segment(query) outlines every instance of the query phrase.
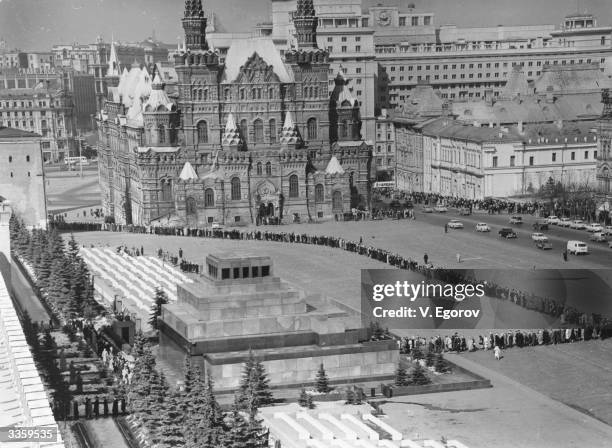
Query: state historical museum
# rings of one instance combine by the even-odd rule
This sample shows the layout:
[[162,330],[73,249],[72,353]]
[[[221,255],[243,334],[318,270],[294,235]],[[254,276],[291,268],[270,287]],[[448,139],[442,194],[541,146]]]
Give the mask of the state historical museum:
[[163,77],[154,67],[120,67],[112,48],[106,80],[108,94],[103,109],[97,116],[99,135],[99,169],[104,211],[120,224],[148,225],[157,222],[163,225],[203,226],[209,223],[254,223],[264,219],[298,216],[303,220],[340,216],[352,208],[369,202],[372,147],[362,140],[359,106],[341,73],[335,76],[333,93],[329,94],[330,71],[327,52],[316,46],[317,21],[312,1],[299,0],[293,18],[297,45],[282,56],[270,38],[239,39],[233,42],[224,60],[206,43],[206,21],[200,0],[186,0],[183,24],[186,45],[173,57],[178,83],[175,92],[166,92]]

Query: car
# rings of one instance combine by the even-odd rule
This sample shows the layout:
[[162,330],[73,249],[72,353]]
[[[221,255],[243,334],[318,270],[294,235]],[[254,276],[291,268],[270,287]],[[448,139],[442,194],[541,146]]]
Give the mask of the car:
[[471,209],[465,207],[460,209],[460,215],[463,216],[467,216],[471,215]]
[[423,209],[423,213],[433,213],[434,211],[434,209],[432,207],[428,206],[424,206]]
[[547,239],[546,241],[542,240],[543,241],[538,241],[536,242],[536,246],[538,249],[545,250],[550,250],[552,249],[552,245]]
[[586,223],[583,222],[585,221],[579,220],[575,220],[570,223],[569,228],[579,230],[584,230],[586,227]]
[[476,231],[479,232],[490,232],[491,229],[490,228],[487,223],[477,223],[476,226]]
[[549,224],[547,220],[545,219],[537,219],[533,226],[532,226],[534,230],[548,230],[549,228]]
[[602,225],[598,223],[592,223],[586,226],[586,230],[591,233],[596,233],[603,232],[604,229]]
[[440,205],[438,205],[434,207],[434,210],[439,213],[446,213],[448,210],[446,206]]
[[567,246],[567,252],[570,254],[588,254],[588,248],[587,244],[581,241],[577,241],[573,240],[572,241],[568,241]]
[[454,219],[448,222],[450,223],[447,224],[449,228],[454,229],[463,229],[464,227],[463,223],[461,221]]
[[571,221],[569,218],[561,218],[558,224],[561,227],[570,227]]
[[542,233],[533,233],[531,234],[531,238],[534,242],[541,241],[548,241],[548,240],[547,236]]
[[502,237],[508,239],[513,238],[517,238],[517,235],[513,229],[509,228],[503,228],[497,233]]
[[551,215],[546,219],[548,223],[549,224],[554,225],[558,225],[560,220],[559,217],[555,216],[556,215]]
[[612,226],[606,226],[604,229],[604,233],[609,236],[612,235]]
[[518,216],[512,216],[510,219],[510,224],[522,224],[523,222],[522,217]]
[[218,222],[212,222],[211,227],[213,230],[217,229],[221,229],[222,227],[220,223]]
[[591,240],[589,241],[600,242],[606,242],[608,241],[606,237],[603,233],[604,232],[596,232],[591,235],[589,239]]

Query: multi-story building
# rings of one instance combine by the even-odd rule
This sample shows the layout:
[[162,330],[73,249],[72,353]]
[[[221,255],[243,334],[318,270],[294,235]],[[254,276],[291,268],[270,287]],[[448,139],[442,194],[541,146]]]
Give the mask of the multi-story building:
[[599,139],[596,174],[598,183],[597,187],[598,193],[599,211],[604,213],[607,219],[609,217],[610,209],[610,204],[612,201],[612,109],[612,98],[610,95],[610,90],[606,89],[602,94],[603,109],[600,117],[598,121]]
[[427,81],[445,98],[456,100],[483,98],[487,93],[494,97],[500,95],[514,67],[521,66],[528,81],[533,81],[540,76],[547,65],[568,65],[588,63],[597,63],[604,72],[612,74],[612,27],[598,26],[595,18],[590,15],[574,15],[566,17],[562,26],[558,29],[551,25],[537,26],[501,26],[485,28],[459,28],[453,25],[435,28],[432,14],[415,14],[413,10],[402,12],[398,7],[377,7],[370,9],[371,25],[375,31],[376,59],[380,65],[377,98],[377,104],[381,107],[393,107],[403,102],[420,81]]
[[13,211],[29,226],[46,227],[46,211],[45,188],[42,156],[41,141],[40,135],[28,131],[7,127],[3,127],[0,123],[0,195],[11,204]]
[[[449,116],[431,119],[417,119],[413,116],[402,117],[398,114],[394,118],[396,125],[398,152],[398,187],[407,191],[418,191],[474,199],[482,199],[486,197],[507,197],[537,193],[551,179],[566,186],[581,187],[594,187],[596,162],[598,155],[598,138],[594,122],[582,122],[493,127],[481,127],[456,121]],[[400,136],[405,139],[400,144]]]
[[28,65],[27,69],[28,68],[32,70],[42,70],[47,71],[51,70],[54,66],[55,62],[55,58],[53,52],[27,52]]
[[26,88],[16,88],[0,89],[0,126],[22,130],[39,134],[39,138],[44,160],[58,161],[63,159],[73,147],[76,130],[73,99],[63,77],[57,77],[52,80],[41,80],[37,85]]
[[24,68],[28,68],[27,54],[18,50],[5,50],[0,52],[0,69],[12,68],[15,69]]
[[176,101],[171,100],[158,73],[152,79],[147,70],[136,65],[120,74],[111,54],[107,77],[109,96],[98,118],[100,177],[105,213],[123,223],[146,224],[156,220],[175,220],[186,225],[204,225],[211,222],[236,223],[253,222],[258,219],[297,215],[304,219],[342,214],[353,206],[369,201],[371,149],[360,137],[361,123],[358,105],[348,88],[346,79],[339,72],[331,97],[328,93],[329,60],[327,51],[317,47],[317,19],[312,1],[298,0],[293,20],[297,36],[297,48],[285,51],[283,57],[270,37],[242,39],[232,42],[221,65],[218,53],[209,48],[206,37],[206,19],[199,0],[187,0],[183,22],[186,51],[176,55],[174,61],[178,80]]
[[[363,136],[366,140],[374,141],[376,122],[375,98],[378,69],[375,59],[373,31],[367,24],[362,14],[360,0],[314,0],[314,6],[318,17],[317,42],[319,47],[327,50],[329,54],[330,68],[329,91],[332,92],[335,86],[333,76],[340,70],[350,81],[350,89],[353,95],[360,104]],[[282,52],[291,47],[293,31],[292,14],[296,7],[296,0],[272,0],[272,30],[271,37]]]
[[383,109],[376,121],[376,138],[374,146],[373,160],[376,170],[376,181],[391,181],[395,179],[396,157],[396,134],[393,120],[389,115],[386,109]]

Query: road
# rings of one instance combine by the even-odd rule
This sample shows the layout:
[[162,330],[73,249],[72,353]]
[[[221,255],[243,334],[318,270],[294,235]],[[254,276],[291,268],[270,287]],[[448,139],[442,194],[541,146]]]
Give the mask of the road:
[[[493,215],[477,212],[469,216],[459,216],[458,210],[450,209],[448,213],[423,213],[420,209],[416,211],[417,219],[430,224],[435,227],[439,226],[442,232],[445,224],[451,219],[459,219],[464,225],[465,229],[449,229],[449,235],[461,239],[458,233],[470,233],[478,235],[476,245],[481,241],[492,245],[492,240],[500,240],[509,245],[531,249],[539,254],[534,256],[533,261],[541,259],[546,260],[554,258],[558,260],[562,258],[562,252],[569,240],[577,240],[586,242],[589,247],[590,254],[586,256],[575,256],[579,258],[588,258],[589,263],[595,263],[605,267],[612,267],[612,249],[608,248],[607,243],[598,243],[589,241],[590,234],[584,230],[569,229],[551,225],[548,231],[540,231],[546,235],[553,246],[552,250],[543,251],[536,248],[531,238],[531,234],[536,231],[531,228],[537,218],[529,215],[521,215],[524,221],[523,225],[509,225],[510,215],[506,214]],[[505,240],[499,236],[498,231],[503,227],[511,227],[517,233],[518,239]],[[491,232],[481,233],[474,231],[477,222],[486,222],[491,228]]]

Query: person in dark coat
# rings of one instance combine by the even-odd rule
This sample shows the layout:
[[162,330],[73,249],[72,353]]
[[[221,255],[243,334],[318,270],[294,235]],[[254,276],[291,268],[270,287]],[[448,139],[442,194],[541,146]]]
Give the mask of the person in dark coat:
[[125,414],[126,412],[126,402],[125,398],[122,398],[121,401],[121,410],[122,414]]
[[99,411],[99,407],[100,403],[98,395],[97,397],[96,395],[94,403],[94,407],[93,411],[96,418],[99,417],[100,412]]
[[79,402],[75,400],[74,402],[73,400],[73,418],[76,420],[80,419],[79,418]]
[[104,397],[103,402],[103,412],[105,417],[108,417],[109,411],[108,401],[106,397]]
[[92,417],[91,400],[88,396],[86,399],[85,408],[85,416],[88,420],[89,419]]
[[117,417],[118,415],[118,400],[115,398],[113,401],[112,409],[112,413],[113,417]]

